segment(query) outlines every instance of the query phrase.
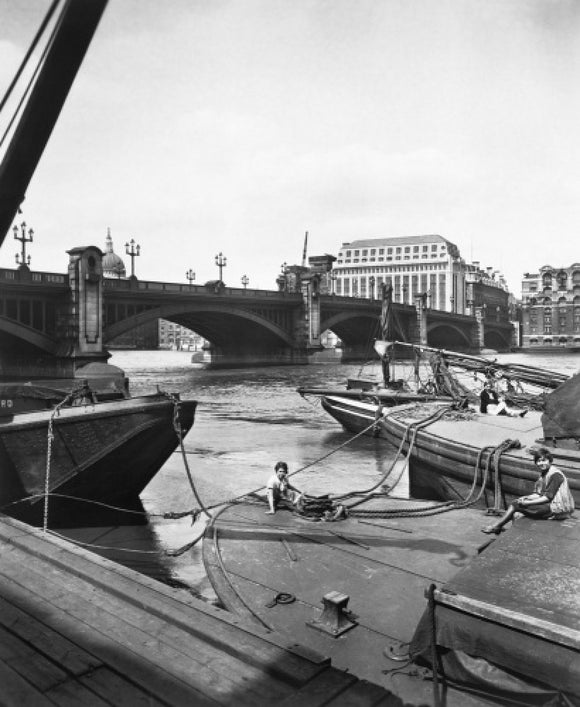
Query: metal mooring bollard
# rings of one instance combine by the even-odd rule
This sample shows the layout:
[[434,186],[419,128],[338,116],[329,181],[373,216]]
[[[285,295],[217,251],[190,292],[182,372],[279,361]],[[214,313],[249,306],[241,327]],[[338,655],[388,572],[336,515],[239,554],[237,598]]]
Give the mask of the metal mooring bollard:
[[357,625],[357,622],[349,616],[350,612],[346,608],[349,601],[349,596],[333,590],[325,595],[322,600],[324,608],[320,617],[306,622],[306,625],[335,637],[339,636]]

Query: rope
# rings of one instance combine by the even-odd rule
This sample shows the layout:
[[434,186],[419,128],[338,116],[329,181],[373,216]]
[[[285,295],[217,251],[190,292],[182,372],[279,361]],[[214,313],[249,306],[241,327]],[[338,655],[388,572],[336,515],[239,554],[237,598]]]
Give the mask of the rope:
[[183,437],[180,420],[180,403],[179,399],[176,395],[168,393],[163,394],[174,404],[173,415],[173,426],[179,441],[180,448],[184,465],[192,492],[199,505],[202,512],[206,514],[208,518],[212,518],[212,514],[204,504],[197,491],[188,462],[183,442]]
[[[408,459],[414,444],[417,429],[425,427],[439,419],[450,408],[444,407],[433,412],[423,419],[408,424],[402,438],[396,454],[389,468],[377,483],[368,489],[335,496],[331,496],[332,500],[341,500],[349,498],[353,495],[369,494],[384,483],[388,479],[401,455],[410,431],[415,428],[413,435],[409,444],[408,455]],[[391,487],[391,491],[395,488],[400,481],[404,472],[403,468],[394,484]],[[354,513],[350,511],[349,507],[349,514],[371,514],[377,513],[372,511],[358,511]],[[363,502],[366,499],[361,499],[356,505]]]
[[80,390],[73,390],[71,393],[66,395],[64,399],[57,404],[52,413],[49,419],[47,437],[47,451],[45,477],[44,490],[43,528],[43,532],[46,533],[48,528],[48,520],[50,488],[50,478],[52,455],[52,449],[54,438],[54,423],[55,417],[59,414],[62,407],[73,400]]

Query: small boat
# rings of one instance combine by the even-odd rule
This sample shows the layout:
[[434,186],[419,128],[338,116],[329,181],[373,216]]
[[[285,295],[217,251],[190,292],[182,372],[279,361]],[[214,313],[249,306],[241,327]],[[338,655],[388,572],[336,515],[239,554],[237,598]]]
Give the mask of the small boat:
[[50,494],[50,519],[55,522],[67,513],[71,498],[123,507],[132,507],[141,492],[176,448],[193,425],[196,401],[180,401],[179,396],[160,392],[150,395],[131,397],[124,391],[96,394],[85,385],[74,396],[57,387],[37,386],[18,384],[3,384],[0,389],[0,510],[33,523],[42,517],[45,494]]

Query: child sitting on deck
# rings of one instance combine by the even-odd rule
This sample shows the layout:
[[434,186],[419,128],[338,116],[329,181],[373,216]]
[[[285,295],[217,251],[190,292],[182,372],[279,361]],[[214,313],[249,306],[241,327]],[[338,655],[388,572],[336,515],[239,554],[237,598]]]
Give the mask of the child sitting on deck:
[[505,513],[495,524],[482,528],[482,532],[489,534],[497,534],[501,532],[504,526],[518,514],[537,519],[565,519],[573,514],[575,506],[574,499],[570,491],[567,479],[563,472],[552,464],[554,458],[547,448],[533,449],[534,461],[540,471],[540,475],[535,484],[534,493],[514,500],[509,506]]
[[280,461],[275,464],[274,473],[267,482],[267,496],[269,507],[267,514],[274,514],[277,506],[281,503],[287,506],[293,506],[300,510],[304,494],[288,482],[288,466],[286,462]]

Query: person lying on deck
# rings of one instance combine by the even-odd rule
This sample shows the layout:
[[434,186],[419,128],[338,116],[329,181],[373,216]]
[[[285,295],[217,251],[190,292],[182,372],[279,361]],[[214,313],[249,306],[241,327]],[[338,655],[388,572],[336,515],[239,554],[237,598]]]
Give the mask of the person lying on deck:
[[528,409],[519,410],[508,407],[505,396],[501,394],[499,396],[499,401],[493,412],[493,414],[501,416],[518,417],[523,417],[528,413]]
[[480,412],[484,414],[488,414],[488,405],[497,405],[499,401],[498,395],[489,382],[486,382],[480,394]]
[[547,448],[533,449],[534,461],[540,472],[540,475],[535,483],[534,493],[514,500],[509,506],[505,513],[496,523],[482,528],[482,532],[489,534],[498,534],[509,521],[518,517],[524,516],[537,519],[551,519],[560,520],[569,517],[573,514],[575,506],[573,497],[570,491],[567,478],[561,470],[553,464],[553,456]]
[[499,394],[493,389],[489,383],[486,383],[480,394],[480,412],[484,414],[490,414],[498,416],[523,417],[527,414],[528,408],[522,410],[511,408],[508,405],[504,394]]
[[274,473],[269,479],[267,483],[267,496],[269,507],[267,514],[274,514],[278,505],[283,504],[290,507],[295,507],[300,510],[304,494],[288,481],[288,466],[286,462],[280,461],[275,464]]

